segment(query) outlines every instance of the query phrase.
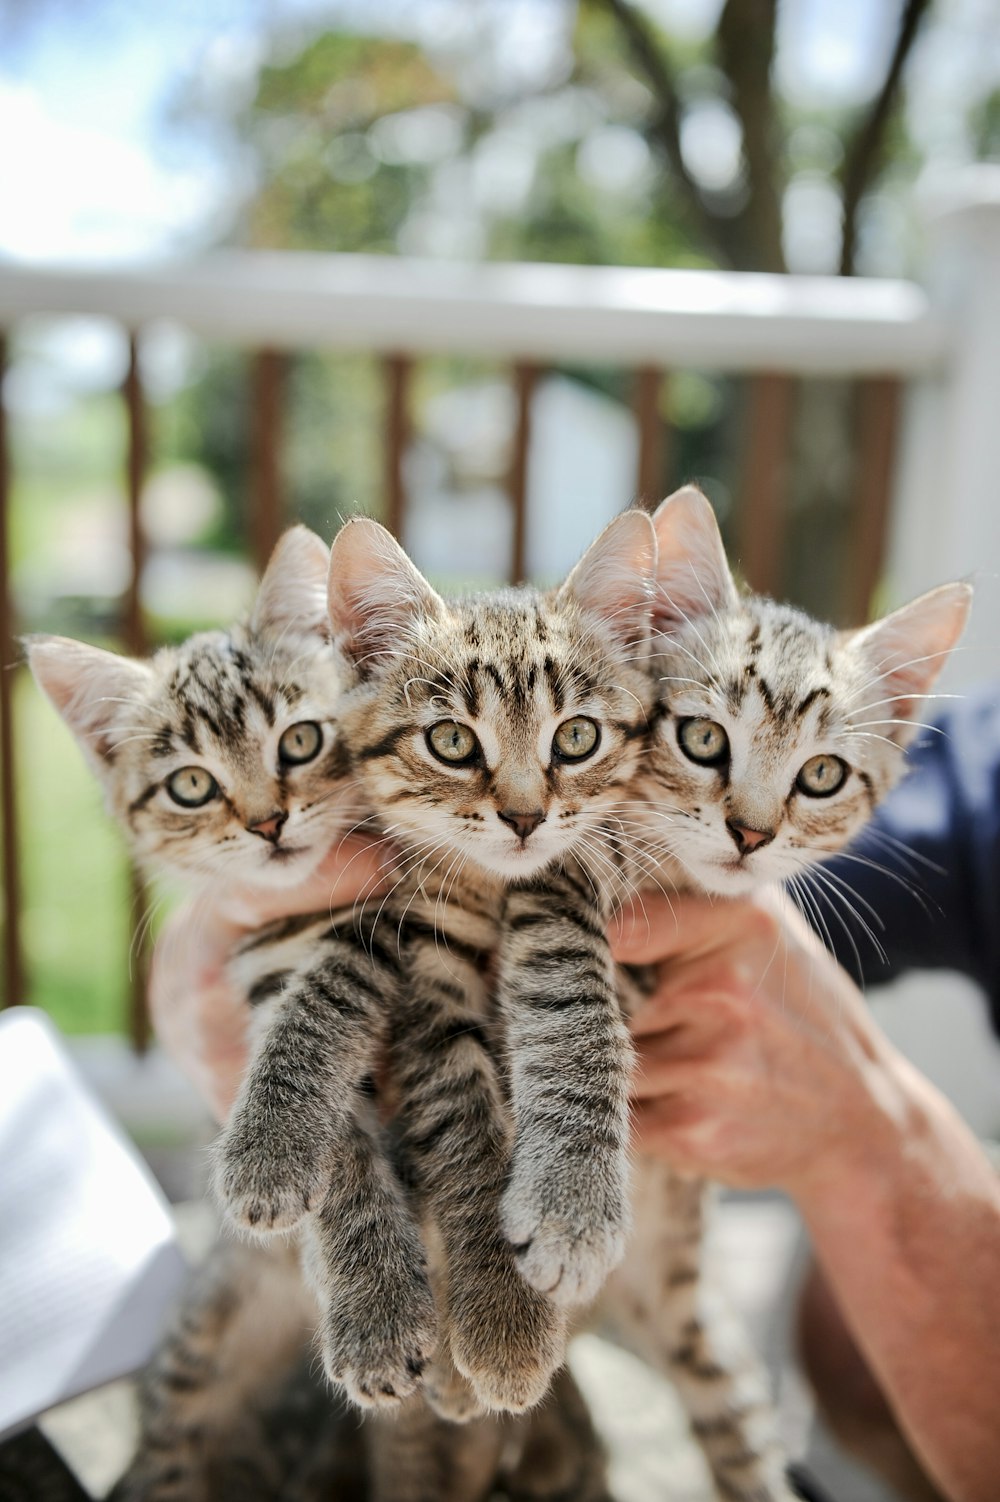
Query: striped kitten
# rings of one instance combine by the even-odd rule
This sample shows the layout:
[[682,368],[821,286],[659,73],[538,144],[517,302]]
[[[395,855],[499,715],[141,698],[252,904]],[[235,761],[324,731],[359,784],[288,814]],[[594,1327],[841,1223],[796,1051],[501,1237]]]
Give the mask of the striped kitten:
[[[140,664],[59,639],[35,640],[28,650],[38,679],[87,748],[140,858],[210,879],[238,868],[242,881],[276,882],[309,869],[342,825],[349,795],[347,746],[368,805],[387,817],[388,832],[410,846],[395,893],[364,913],[280,922],[248,941],[236,964],[256,1013],[254,1053],[219,1149],[217,1185],[235,1221],[260,1233],[303,1226],[307,1265],[321,1305],[321,1343],[328,1374],[361,1403],[393,1406],[413,1392],[436,1345],[436,1321],[422,1250],[399,1180],[390,1168],[366,1090],[390,1012],[395,1012],[399,1153],[407,1184],[438,1244],[438,1297],[448,1307],[448,1337],[427,1387],[444,1410],[465,1415],[479,1408],[519,1411],[539,1400],[562,1356],[564,1318],[518,1274],[495,1217],[510,1154],[503,1091],[482,1024],[488,1008],[487,967],[503,888],[587,837],[632,772],[645,718],[646,678],[631,660],[638,619],[645,634],[654,542],[649,520],[636,513],[613,524],[553,597],[527,590],[444,603],[381,527],[361,521],[345,527],[332,552],[329,601],[338,640],[332,651],[316,596],[323,546],[299,529],[278,550],[247,628],[202,636]],[[538,833],[542,798],[552,821]],[[624,1118],[624,1089],[613,1107]],[[459,658],[454,676],[439,667]],[[461,901],[450,895],[461,873]]]
[[[594,1200],[595,1157],[576,1158],[575,1143],[590,1140],[595,1102],[572,1058],[576,1039],[588,1030],[599,989],[579,976],[603,973],[608,960],[602,922],[614,904],[651,886],[731,896],[788,881],[809,908],[830,883],[817,864],[856,835],[902,769],[902,749],[915,731],[913,717],[965,624],[971,592],[965,584],[943,586],[869,628],[842,633],[764,598],[740,595],[730,572],[710,504],[690,487],[664,502],[654,517],[658,546],[652,673],[658,688],[651,735],[628,797],[605,827],[602,859],[590,861],[587,884],[558,872],[508,894],[498,978],[499,1002],[512,1020],[517,1141],[503,1216],[527,1278],[540,1288],[561,1275],[545,1242],[554,1205],[562,1219],[584,1227]],[[704,1188],[647,1159],[640,1161],[634,1186],[635,1226],[624,1264],[613,1277],[600,1309],[632,1346],[675,1380],[723,1496],[743,1502],[788,1496],[764,1382],[699,1269]],[[627,1011],[640,1003],[642,979],[621,971],[618,988]],[[601,1160],[602,1172],[618,1162],[619,1142]],[[800,884],[807,873],[814,874],[813,895]]]

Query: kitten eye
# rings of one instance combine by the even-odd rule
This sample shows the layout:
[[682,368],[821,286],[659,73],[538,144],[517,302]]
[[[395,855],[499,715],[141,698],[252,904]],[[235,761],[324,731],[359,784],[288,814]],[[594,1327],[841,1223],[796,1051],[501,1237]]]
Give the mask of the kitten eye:
[[568,720],[558,727],[553,738],[553,749],[559,758],[568,761],[578,761],[586,758],[597,749],[600,739],[599,725],[590,718],[578,716]]
[[720,764],[728,758],[730,750],[728,735],[721,725],[706,718],[689,718],[681,721],[678,727],[678,743],[683,753],[693,762],[712,766]]
[[812,797],[828,797],[840,789],[846,779],[849,769],[847,764],[838,757],[826,754],[819,754],[809,759],[799,771],[795,786],[801,792]]
[[203,768],[193,766],[180,769],[172,774],[166,781],[166,790],[173,801],[182,807],[193,808],[203,806],[217,796],[219,789],[215,778]]
[[458,765],[470,762],[479,752],[479,742],[470,728],[455,721],[442,721],[431,727],[426,734],[426,741],[430,750],[439,760],[452,765]]
[[322,746],[322,729],[316,722],[301,722],[291,726],[283,732],[278,744],[278,757],[283,764],[296,765],[306,763],[314,759]]

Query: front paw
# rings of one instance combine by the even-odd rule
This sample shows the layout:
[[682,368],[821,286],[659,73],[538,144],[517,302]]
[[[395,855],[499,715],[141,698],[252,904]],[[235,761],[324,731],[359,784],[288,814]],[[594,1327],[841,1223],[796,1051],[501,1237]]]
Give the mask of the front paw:
[[408,1285],[382,1290],[380,1298],[360,1300],[352,1297],[345,1287],[344,1296],[327,1309],[320,1327],[320,1346],[324,1368],[330,1380],[344,1388],[349,1398],[363,1408],[393,1409],[417,1390],[437,1346],[437,1316],[427,1279],[415,1273]]
[[243,1228],[261,1234],[292,1229],[320,1201],[328,1174],[313,1147],[277,1134],[248,1128],[246,1124],[237,1122],[227,1129],[217,1146],[213,1183],[216,1194],[231,1219]]
[[535,1181],[515,1174],[501,1202],[501,1226],[512,1248],[521,1275],[535,1289],[563,1307],[590,1303],[624,1255],[628,1229],[625,1194],[615,1189],[595,1194],[593,1180],[567,1185],[554,1178]]
[[565,1358],[566,1324],[564,1313],[524,1281],[515,1265],[511,1250],[494,1231],[487,1242],[480,1239],[471,1258],[450,1262],[449,1313],[452,1351],[456,1367],[469,1381],[484,1409],[493,1412],[521,1413],[533,1407],[547,1394],[552,1377]]

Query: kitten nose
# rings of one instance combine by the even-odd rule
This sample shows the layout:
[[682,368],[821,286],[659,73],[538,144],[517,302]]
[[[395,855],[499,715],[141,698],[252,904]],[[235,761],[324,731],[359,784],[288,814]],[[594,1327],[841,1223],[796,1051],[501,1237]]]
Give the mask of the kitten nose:
[[513,829],[523,842],[545,819],[545,812],[540,808],[530,812],[498,811],[499,819]]
[[248,830],[273,844],[277,844],[283,827],[287,820],[287,812],[277,811],[263,819],[247,825]]
[[742,855],[747,854],[773,840],[774,836],[774,830],[759,830],[746,825],[735,819],[728,819],[726,823],[726,827]]

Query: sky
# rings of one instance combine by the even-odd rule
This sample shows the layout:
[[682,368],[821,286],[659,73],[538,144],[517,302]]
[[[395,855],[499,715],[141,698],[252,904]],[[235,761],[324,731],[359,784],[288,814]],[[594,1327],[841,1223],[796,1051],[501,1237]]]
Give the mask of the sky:
[[[166,128],[167,112],[189,78],[198,77],[218,91],[246,88],[272,31],[302,35],[332,20],[372,22],[440,45],[475,20],[493,19],[491,64],[527,83],[564,64],[573,0],[381,0],[376,8],[367,0],[90,0],[10,0],[0,0],[0,255],[31,262],[120,263],[162,258],[209,245],[223,233],[247,180],[193,137]],[[882,76],[898,0],[788,0],[782,8],[777,75],[781,90],[797,101],[853,102],[869,96]],[[914,57],[913,75],[920,96],[912,124],[930,149],[948,158],[962,155],[949,105],[957,93],[1000,82],[1000,9],[993,0],[938,0],[939,29]],[[713,28],[721,0],[644,0],[650,10],[671,29],[694,38]]]

